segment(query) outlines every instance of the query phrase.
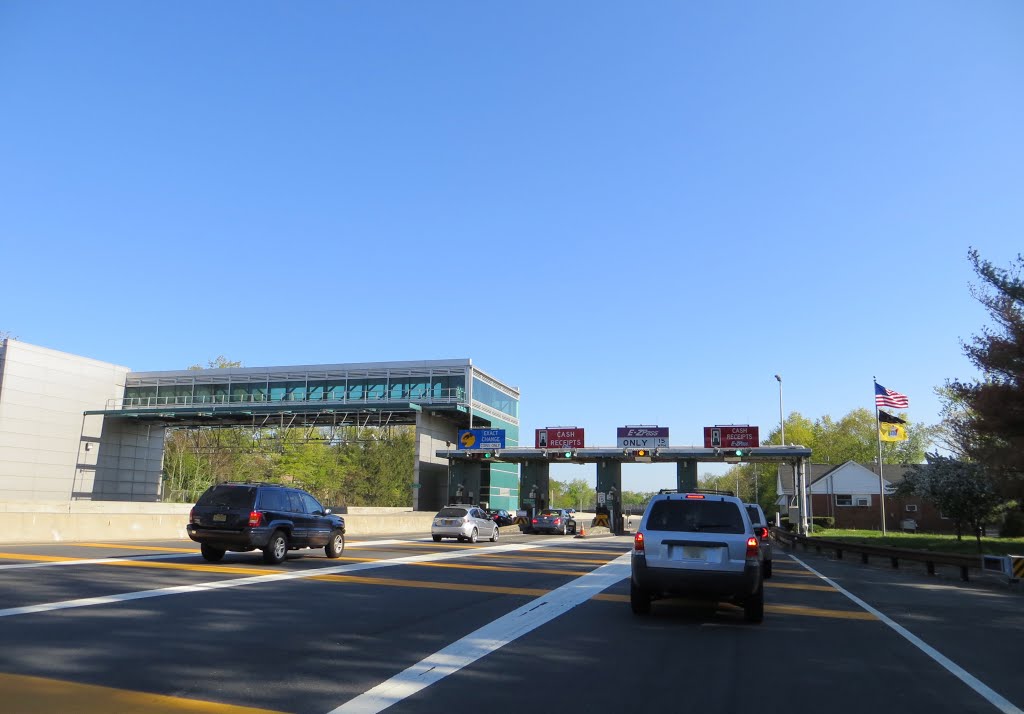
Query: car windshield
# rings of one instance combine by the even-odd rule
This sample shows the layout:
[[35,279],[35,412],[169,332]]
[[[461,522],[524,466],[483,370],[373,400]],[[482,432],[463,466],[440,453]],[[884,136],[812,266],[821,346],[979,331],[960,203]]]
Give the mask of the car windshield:
[[217,506],[246,509],[251,507],[255,499],[256,487],[229,486],[219,485],[211,488],[202,495],[197,502],[197,506]]
[[437,517],[448,518],[463,517],[467,514],[467,510],[464,508],[447,507],[442,509],[438,512]]
[[734,503],[723,501],[699,500],[667,500],[656,501],[652,506],[647,523],[648,530],[661,531],[738,533],[743,533],[745,529],[740,510]]

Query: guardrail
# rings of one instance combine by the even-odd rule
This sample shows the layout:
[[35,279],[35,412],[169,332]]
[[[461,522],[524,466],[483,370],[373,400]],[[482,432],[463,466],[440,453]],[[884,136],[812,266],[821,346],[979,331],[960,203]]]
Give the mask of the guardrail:
[[772,531],[776,539],[794,548],[801,546],[806,550],[813,547],[818,554],[824,550],[834,551],[837,560],[843,559],[844,553],[860,554],[862,564],[868,564],[870,557],[888,558],[893,568],[898,568],[900,560],[924,563],[929,575],[935,575],[936,565],[944,565],[959,568],[961,581],[969,581],[969,569],[984,570],[984,556],[954,554],[851,543],[795,534],[773,526]]

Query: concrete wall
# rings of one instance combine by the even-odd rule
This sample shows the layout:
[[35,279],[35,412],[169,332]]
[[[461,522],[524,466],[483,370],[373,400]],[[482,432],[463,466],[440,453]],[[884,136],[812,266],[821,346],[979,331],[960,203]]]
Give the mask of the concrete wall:
[[436,451],[454,447],[458,436],[458,427],[454,423],[422,413],[417,414],[417,437],[415,466],[413,482],[420,485],[414,489],[413,504],[415,509],[435,512],[448,502],[448,460],[436,457]]
[[67,500],[76,488],[76,481],[90,480],[96,462],[103,419],[83,417],[83,411],[105,409],[108,399],[121,397],[128,368],[28,344],[7,338],[0,345],[0,500]]
[[[140,503],[85,501],[59,503],[21,502],[0,502],[0,544],[111,541],[133,541],[187,539],[185,528],[192,504]],[[363,512],[344,514],[347,534],[351,536],[397,534],[429,535],[434,512],[419,512],[396,509],[380,509],[385,512],[365,512],[373,509],[357,509]]]
[[162,484],[162,469],[165,428],[157,425],[133,423],[107,419],[103,426],[95,477],[90,498],[105,501],[117,501],[156,502],[160,500]]

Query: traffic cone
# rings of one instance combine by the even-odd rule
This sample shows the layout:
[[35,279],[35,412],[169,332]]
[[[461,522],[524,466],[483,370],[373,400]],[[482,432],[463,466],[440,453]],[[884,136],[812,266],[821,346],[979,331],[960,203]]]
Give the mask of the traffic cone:
[[575,538],[585,538],[586,536],[585,526],[581,523],[579,529],[578,533],[576,533]]

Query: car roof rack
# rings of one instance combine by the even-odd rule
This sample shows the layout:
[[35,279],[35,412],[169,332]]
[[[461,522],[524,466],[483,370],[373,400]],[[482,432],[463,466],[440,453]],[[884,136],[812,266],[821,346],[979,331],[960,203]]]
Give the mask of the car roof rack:
[[712,489],[663,489],[659,490],[659,494],[686,493],[697,493],[730,496],[735,496],[734,492],[730,490]]

